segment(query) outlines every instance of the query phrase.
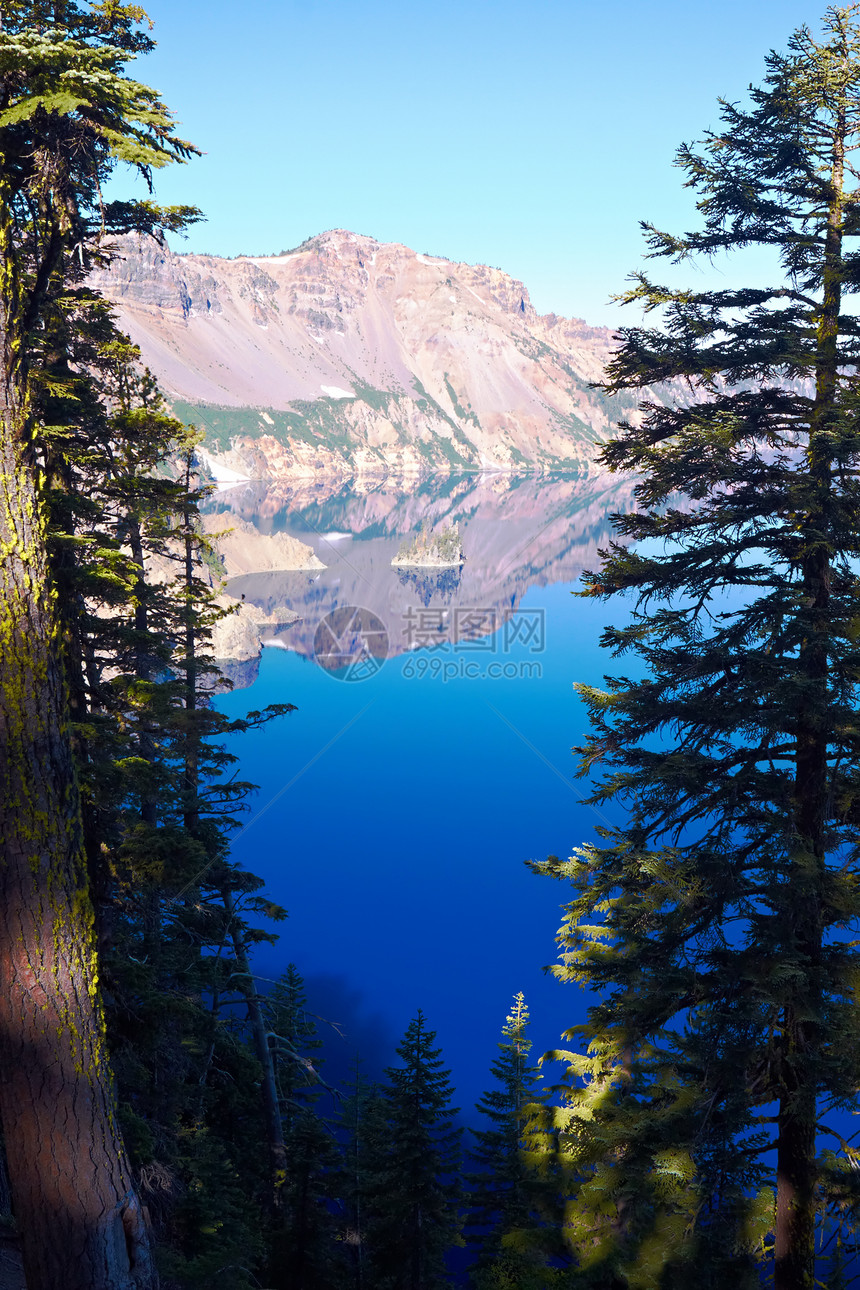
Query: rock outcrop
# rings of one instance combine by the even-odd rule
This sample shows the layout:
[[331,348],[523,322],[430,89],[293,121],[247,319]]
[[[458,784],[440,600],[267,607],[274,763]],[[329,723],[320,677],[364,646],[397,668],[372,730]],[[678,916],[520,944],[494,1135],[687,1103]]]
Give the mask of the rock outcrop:
[[94,274],[92,282],[116,304],[120,324],[129,332],[181,415],[204,429],[210,463],[237,476],[264,480],[313,478],[321,473],[343,477],[415,476],[466,469],[516,471],[562,467],[584,470],[614,421],[634,408],[635,399],[607,399],[589,386],[600,378],[612,345],[611,333],[578,320],[537,314],[523,285],[497,269],[456,263],[336,229],[279,256],[226,259],[202,255],[177,255],[150,239],[125,239],[111,269]]
[[[236,516],[226,525],[223,518],[204,512],[201,517],[204,530],[210,537],[228,580],[254,574],[317,573],[326,567],[306,544],[284,533],[262,534],[255,525]],[[219,601],[220,606],[230,611],[213,625],[209,648],[213,656],[223,664],[229,660],[232,666],[223,669],[226,675],[237,684],[245,684],[244,672],[250,664],[253,676],[264,642],[275,640],[283,630],[299,620],[299,614],[283,605],[262,608],[238,595],[231,595],[229,581]]]
[[317,572],[326,567],[311,548],[294,537],[281,532],[264,535],[254,524],[237,517],[225,523],[209,512],[201,516],[204,530],[212,540],[217,554],[221,558],[226,576],[230,578],[252,573],[292,571]]
[[212,627],[209,648],[214,658],[223,661],[246,662],[259,658],[264,640],[276,638],[280,632],[298,620],[298,614],[284,607],[267,613],[251,602],[237,600],[226,595],[218,599],[221,607],[231,610]]
[[[241,685],[250,684],[255,674],[263,643],[275,640],[284,630],[299,621],[300,614],[278,602],[263,608],[242,596],[241,590],[232,595],[228,580],[256,574],[316,574],[326,568],[308,545],[285,533],[264,534],[253,524],[236,515],[225,516],[204,511],[201,515],[202,528],[211,541],[214,555],[221,565],[222,576],[218,575],[217,565],[209,568],[208,577],[213,588],[222,588],[215,604],[227,613],[213,624],[207,650],[219,662],[228,678]],[[147,576],[154,584],[171,582],[182,574],[181,552],[177,545],[172,555],[150,555],[147,559]]]

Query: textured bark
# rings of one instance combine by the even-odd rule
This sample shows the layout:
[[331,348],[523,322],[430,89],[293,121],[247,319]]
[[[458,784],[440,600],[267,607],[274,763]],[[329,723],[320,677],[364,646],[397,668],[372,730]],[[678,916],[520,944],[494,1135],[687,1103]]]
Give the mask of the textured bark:
[[811,1290],[814,1285],[815,1245],[815,1182],[816,1134],[815,1123],[816,1099],[814,1090],[798,1090],[794,1098],[784,1095],[780,1102],[777,1150],[777,1206],[775,1232],[774,1290]]
[[117,1124],[98,993],[98,976],[77,790],[71,751],[56,613],[48,576],[43,529],[32,466],[24,458],[15,403],[7,386],[0,411],[0,1104],[14,1209],[22,1234],[25,1268],[30,1290],[154,1290],[157,1284],[144,1217],[133,1187]]

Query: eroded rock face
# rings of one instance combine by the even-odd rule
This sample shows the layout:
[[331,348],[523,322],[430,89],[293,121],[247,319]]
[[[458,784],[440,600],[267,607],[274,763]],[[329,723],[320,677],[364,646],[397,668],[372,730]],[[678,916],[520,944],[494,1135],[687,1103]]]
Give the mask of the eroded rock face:
[[[297,611],[278,603],[263,607],[237,593],[233,596],[224,584],[227,580],[248,575],[315,575],[326,567],[317,557],[310,546],[285,533],[264,534],[258,527],[238,516],[203,512],[201,523],[223,568],[223,583],[217,572],[217,565],[208,572],[211,586],[223,588],[216,601],[217,606],[227,612],[212,625],[206,651],[221,663],[228,678],[240,685],[250,684],[255,676],[263,644],[278,637],[287,628],[299,621]],[[171,554],[150,554],[147,559],[147,576],[154,583],[171,582],[182,574],[182,552],[177,545]]]
[[565,466],[585,469],[592,460],[593,446],[636,401],[606,400],[588,385],[600,378],[612,345],[611,332],[574,320],[536,314],[525,287],[497,269],[455,263],[336,229],[280,256],[225,259],[199,255],[176,255],[149,239],[126,239],[111,270],[94,274],[93,284],[117,304],[119,317],[184,418],[197,422],[207,434],[207,449],[233,471],[257,479],[304,479],[320,474],[357,478],[394,474],[405,477],[474,468],[508,471]]
[[201,516],[204,531],[211,537],[224,566],[226,577],[231,578],[252,573],[295,571],[317,572],[326,567],[313,552],[312,548],[292,536],[282,533],[263,535],[255,525],[237,517],[230,517],[229,524],[210,512]]
[[298,621],[298,615],[284,606],[267,613],[251,602],[237,600],[226,595],[218,599],[221,606],[231,611],[212,626],[209,647],[212,656],[218,660],[245,663],[259,658],[264,640],[275,638],[285,628]]
[[[222,516],[205,513],[201,515],[202,524],[223,564],[225,577],[230,579],[247,575],[300,573],[313,574],[326,568],[309,546],[285,533],[264,534],[253,524],[233,515],[226,525]],[[278,637],[285,629],[298,621],[299,614],[281,604],[263,608],[240,596],[232,596],[227,586],[218,603],[229,612],[212,626],[209,648],[213,656],[222,663],[230,661],[231,666],[223,670],[234,683],[245,684],[248,667],[255,676],[263,644]]]

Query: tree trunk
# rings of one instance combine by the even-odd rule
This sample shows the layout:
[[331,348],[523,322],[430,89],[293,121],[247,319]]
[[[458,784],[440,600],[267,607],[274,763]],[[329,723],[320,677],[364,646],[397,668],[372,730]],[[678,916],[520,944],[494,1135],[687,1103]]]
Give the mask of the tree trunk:
[[182,822],[192,837],[196,836],[199,826],[199,769],[200,739],[198,725],[197,621],[194,584],[195,546],[191,511],[188,500],[192,487],[192,454],[189,450],[185,459],[185,500],[183,504],[183,531],[185,598],[185,659],[184,664],[186,724],[185,733],[185,801]]
[[784,1094],[779,1107],[779,1135],[777,1143],[777,1209],[775,1234],[774,1290],[811,1290],[814,1285],[815,1215],[815,1121],[816,1099],[814,1090],[798,1090],[794,1099]]
[[799,673],[806,689],[797,718],[795,774],[795,849],[790,875],[793,943],[789,947],[804,977],[795,988],[796,1004],[785,1008],[783,1023],[784,1062],[778,1120],[774,1290],[813,1290],[815,1283],[815,1222],[817,1175],[816,1129],[817,1117],[816,1060],[820,1043],[821,1000],[818,983],[822,949],[821,885],[826,873],[825,834],[829,777],[829,725],[827,712],[830,640],[830,553],[828,541],[833,484],[829,431],[838,412],[839,357],[838,347],[843,261],[845,110],[839,107],[834,125],[829,201],[824,250],[823,299],[818,323],[815,398],[810,423],[807,467],[810,490],[803,581],[805,623],[799,658]]
[[247,950],[242,932],[235,916],[231,891],[226,886],[222,894],[238,969],[239,987],[245,997],[257,1057],[262,1068],[261,1094],[271,1167],[273,1208],[279,1209],[281,1205],[281,1189],[286,1178],[287,1156],[277,1090],[274,1062],[263,1011],[251,972]]
[[21,421],[6,381],[0,414],[0,1001],[0,1105],[15,1216],[21,1229],[26,1276],[31,1290],[154,1290],[157,1284],[143,1212],[135,1194],[117,1123],[98,990],[92,907],[89,898],[54,601],[49,585],[42,519],[33,476],[17,434]]

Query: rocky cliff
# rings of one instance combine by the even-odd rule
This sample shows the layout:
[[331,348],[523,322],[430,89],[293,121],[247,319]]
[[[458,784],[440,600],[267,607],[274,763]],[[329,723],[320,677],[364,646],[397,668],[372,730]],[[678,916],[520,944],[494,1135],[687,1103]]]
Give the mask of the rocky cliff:
[[600,377],[611,346],[611,333],[576,320],[537,314],[523,285],[497,269],[455,263],[337,229],[312,239],[287,254],[226,260],[204,255],[178,255],[148,239],[126,239],[111,269],[94,275],[94,284],[115,302],[121,325],[131,334],[183,418],[201,425],[214,465],[253,479],[303,479],[322,473],[344,476],[419,475],[465,469],[518,470],[589,467],[594,445],[635,401],[606,400],[588,386]]

